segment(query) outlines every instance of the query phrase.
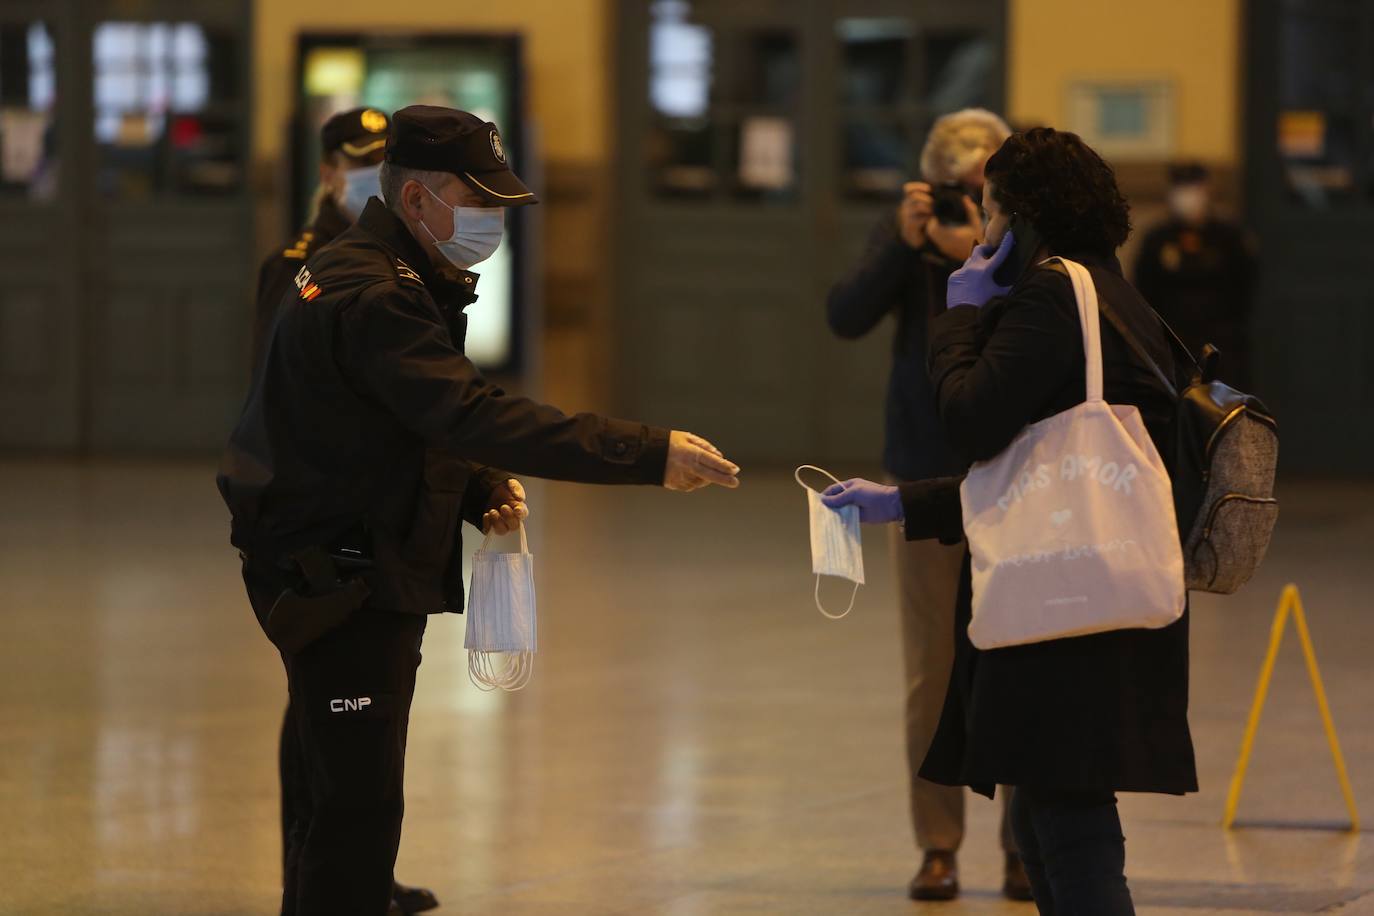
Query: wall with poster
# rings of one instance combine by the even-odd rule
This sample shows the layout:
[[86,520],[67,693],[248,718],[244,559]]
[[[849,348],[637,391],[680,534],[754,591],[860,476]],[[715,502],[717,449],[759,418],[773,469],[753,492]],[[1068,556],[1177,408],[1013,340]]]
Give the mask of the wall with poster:
[[1008,109],[1014,121],[1062,126],[1068,124],[1075,102],[1074,86],[1088,81],[1126,86],[1170,85],[1173,117],[1171,150],[1165,156],[1194,158],[1230,166],[1237,158],[1240,124],[1240,0],[1155,0],[1149,3],[1103,3],[1098,0],[1009,0]]

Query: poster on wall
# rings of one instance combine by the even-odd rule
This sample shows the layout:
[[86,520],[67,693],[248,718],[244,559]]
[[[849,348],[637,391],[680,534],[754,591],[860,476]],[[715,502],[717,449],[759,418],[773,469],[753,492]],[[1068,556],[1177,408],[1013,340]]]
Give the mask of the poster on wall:
[[1068,128],[1108,159],[1117,161],[1169,159],[1175,155],[1175,95],[1172,80],[1155,80],[1111,81],[1083,80],[1070,83],[1067,97]]

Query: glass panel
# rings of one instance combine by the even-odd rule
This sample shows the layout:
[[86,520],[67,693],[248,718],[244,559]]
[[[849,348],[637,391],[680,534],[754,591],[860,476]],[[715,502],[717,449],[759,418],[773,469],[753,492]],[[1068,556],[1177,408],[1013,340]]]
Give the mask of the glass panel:
[[913,145],[904,126],[897,122],[882,122],[851,120],[844,125],[842,189],[846,196],[893,199],[899,196],[902,185],[912,177]]
[[913,28],[909,21],[896,19],[842,19],[837,24],[837,34],[841,44],[842,72],[840,91],[842,103],[854,106],[884,106],[897,104],[904,96],[906,64]]
[[690,23],[691,4],[685,0],[656,0],[651,7],[649,70],[650,98],[655,112],[671,118],[701,118],[706,114],[710,100],[714,54],[712,34],[708,27]]
[[790,108],[797,102],[800,89],[801,67],[796,36],[791,32],[770,30],[747,33],[742,43],[742,58],[730,96],[729,101],[780,108]]
[[7,198],[24,197],[37,200],[50,200],[56,196],[58,184],[55,51],[50,31],[44,23],[0,23],[0,195]]
[[161,194],[220,195],[238,193],[244,182],[240,149],[241,121],[236,37],[211,31],[196,23],[103,22],[96,26],[93,42],[95,133],[97,145],[97,189],[108,196],[137,200]]
[[1305,14],[1299,11],[1303,4],[1289,2],[1280,27],[1280,105],[1284,108],[1321,108],[1352,99],[1353,82],[1360,69],[1359,45],[1360,31],[1358,18],[1352,16]]
[[713,148],[714,132],[708,118],[685,120],[659,119],[651,129],[646,145],[652,186],[661,196],[694,197],[709,196],[718,186],[718,177],[714,162]]
[[1289,110],[1279,112],[1278,145],[1289,190],[1293,199],[1312,209],[1325,209],[1350,201],[1356,192],[1357,140],[1354,119],[1320,110]]
[[993,101],[993,77],[997,64],[997,47],[990,38],[976,33],[947,33],[928,36],[924,42],[924,64],[927,107],[936,115],[970,107],[990,108]]
[[1286,0],[1279,28],[1279,113],[1277,127],[1277,145],[1291,199],[1310,209],[1326,209],[1353,202],[1358,195],[1359,127],[1368,115],[1356,117],[1354,106],[1358,95],[1352,90],[1362,66],[1359,53],[1361,31],[1357,15],[1297,0]]
[[650,7],[649,50],[649,97],[653,116],[646,143],[647,164],[651,189],[660,196],[696,198],[711,196],[720,185],[715,150],[716,133],[710,116],[715,64],[715,38],[710,28],[691,22],[692,4],[686,0],[655,0]]

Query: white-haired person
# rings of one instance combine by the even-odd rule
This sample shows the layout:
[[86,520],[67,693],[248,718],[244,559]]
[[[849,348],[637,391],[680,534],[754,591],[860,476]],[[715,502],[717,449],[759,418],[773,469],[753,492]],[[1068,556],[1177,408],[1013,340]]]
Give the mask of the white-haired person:
[[[938,418],[936,400],[925,366],[929,321],[945,310],[946,281],[971,253],[979,237],[984,164],[1012,133],[1006,122],[988,110],[966,109],[943,116],[934,123],[920,157],[922,180],[905,183],[901,204],[881,217],[858,264],[828,292],[827,309],[831,330],[849,340],[870,333],[889,313],[897,319],[887,399],[883,467],[893,484],[963,474],[969,463],[949,442]],[[930,540],[907,542],[898,536],[893,538],[900,584],[900,616],[906,683],[905,733],[910,782],[910,803],[915,839],[924,857],[908,891],[915,900],[949,900],[960,893],[956,855],[965,833],[965,794],[962,788],[938,785],[920,778],[919,771],[939,720],[954,658],[952,631],[964,547]],[[1004,804],[1000,831],[1006,866],[1003,892],[1012,899],[1030,900],[1030,888],[1016,850]]]

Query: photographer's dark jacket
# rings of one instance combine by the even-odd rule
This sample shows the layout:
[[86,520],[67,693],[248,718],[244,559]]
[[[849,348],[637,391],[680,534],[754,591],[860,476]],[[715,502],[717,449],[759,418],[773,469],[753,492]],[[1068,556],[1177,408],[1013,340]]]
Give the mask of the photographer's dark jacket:
[[[966,554],[955,619],[956,656],[942,717],[920,775],[946,785],[967,785],[991,797],[997,784],[1061,790],[1185,793],[1198,788],[1188,720],[1188,615],[1160,630],[1125,630],[986,651],[976,649],[967,636],[972,600],[969,560]],[[994,458],[1028,425],[1082,403],[1085,397],[1085,357],[1075,298],[1067,275],[1045,266],[1029,271],[1008,294],[980,308],[961,305],[934,321],[929,366],[943,424],[952,442],[976,461]],[[1174,401],[1106,319],[1101,321],[1106,401],[1138,406],[1151,437],[1167,463],[1173,450],[1166,447]],[[1099,295],[1142,341],[1163,371],[1179,376],[1157,315],[1124,279],[1116,259],[1070,255],[1089,269]],[[963,536],[958,477],[902,485],[907,538],[958,543]],[[1178,519],[1185,531],[1191,519]]]
[[868,334],[889,312],[895,316],[897,325],[892,347],[892,365],[886,401],[884,469],[900,480],[912,480],[961,473],[968,465],[950,445],[937,416],[934,394],[925,367],[929,322],[945,310],[946,285],[951,272],[960,266],[930,244],[915,251],[901,239],[895,213],[888,212],[874,228],[858,265],[830,289],[827,299],[827,316],[832,332],[848,340]]
[[487,381],[464,355],[465,307],[476,300],[474,273],[437,271],[401,221],[373,197],[356,224],[306,262],[295,297],[282,304],[222,462],[217,484],[232,514],[231,542],[265,569],[308,547],[353,548],[371,556],[374,567],[363,574],[372,593],[368,606],[405,613],[429,613],[462,608],[460,526],[463,519],[478,525],[493,488],[512,473],[590,483],[659,485],[664,480],[669,431],[589,414],[570,416],[550,406],[507,394]]

